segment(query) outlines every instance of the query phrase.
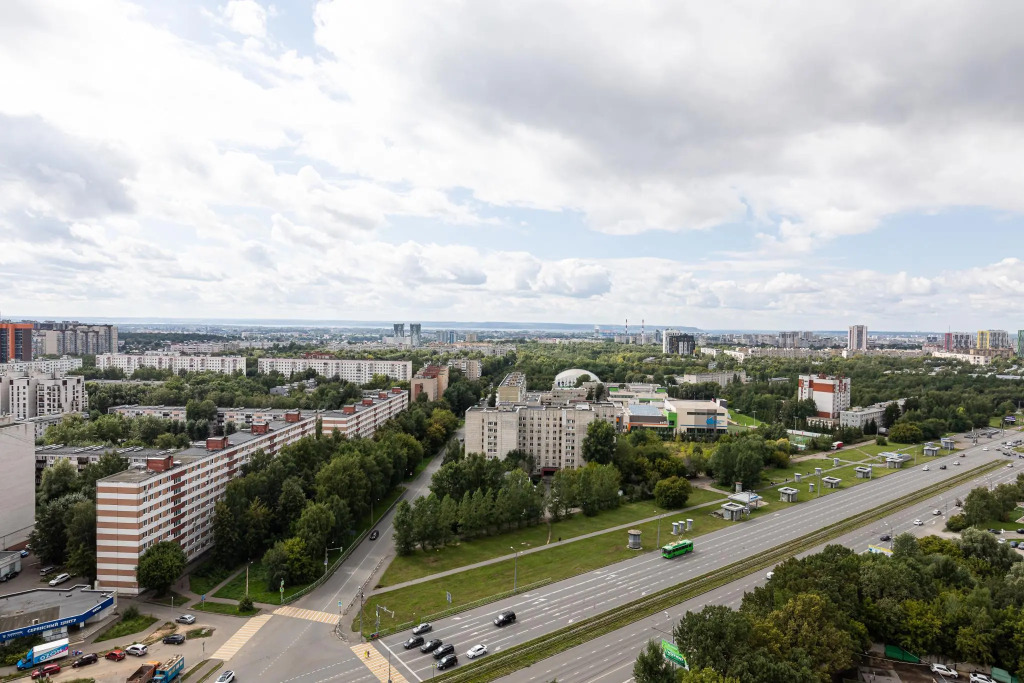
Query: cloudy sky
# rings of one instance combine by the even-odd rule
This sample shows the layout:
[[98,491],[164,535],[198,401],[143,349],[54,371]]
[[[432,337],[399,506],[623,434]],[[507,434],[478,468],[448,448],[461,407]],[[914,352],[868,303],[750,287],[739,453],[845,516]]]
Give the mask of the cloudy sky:
[[219,2],[5,0],[0,6],[0,245],[3,316],[158,316],[615,323],[625,319],[713,328],[837,328],[863,322],[876,329],[932,330],[1024,327],[1024,93],[1019,76],[1024,59],[1024,4],[1000,2],[609,3],[551,0],[541,2],[230,0]]

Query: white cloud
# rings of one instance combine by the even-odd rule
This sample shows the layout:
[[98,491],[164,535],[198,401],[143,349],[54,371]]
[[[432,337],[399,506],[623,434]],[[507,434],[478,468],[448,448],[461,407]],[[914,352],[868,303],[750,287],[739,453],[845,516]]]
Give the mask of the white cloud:
[[229,0],[226,5],[220,8],[221,16],[225,23],[233,30],[247,36],[262,38],[266,37],[267,21],[267,10],[254,0]]

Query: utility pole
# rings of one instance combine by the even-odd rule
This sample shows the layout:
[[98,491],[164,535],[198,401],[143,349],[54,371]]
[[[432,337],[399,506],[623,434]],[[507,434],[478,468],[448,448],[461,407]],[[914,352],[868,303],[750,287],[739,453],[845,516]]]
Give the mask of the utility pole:
[[375,625],[375,633],[380,633],[380,619],[379,615],[381,611],[383,611],[388,614],[394,619],[395,613],[389,609],[385,606],[379,604],[376,606],[375,613],[376,622]]
[[362,636],[362,632],[365,628],[364,598],[363,589],[361,586],[359,590],[360,606],[360,626],[361,638]]
[[510,550],[511,548],[515,554],[514,563],[514,574],[513,595],[516,591],[517,585],[517,570],[518,550],[510,546]]
[[662,514],[658,513],[658,520],[657,535],[656,548],[660,548],[660,533],[661,519],[661,515]]

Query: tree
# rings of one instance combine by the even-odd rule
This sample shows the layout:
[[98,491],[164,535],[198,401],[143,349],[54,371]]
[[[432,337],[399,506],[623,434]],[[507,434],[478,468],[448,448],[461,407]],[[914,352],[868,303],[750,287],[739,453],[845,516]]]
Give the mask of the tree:
[[397,506],[393,520],[394,536],[394,540],[397,552],[401,555],[408,555],[413,551],[416,545],[415,532],[415,525],[412,507],[406,500],[401,500]]
[[728,672],[733,659],[741,656],[744,651],[748,649],[752,626],[746,615],[720,605],[707,605],[699,612],[688,611],[673,630],[674,641],[682,652],[687,654],[688,662],[692,667],[713,669]]
[[686,503],[691,491],[691,487],[689,483],[686,479],[675,476],[660,480],[655,486],[654,491],[654,498],[657,505],[667,510],[679,509],[685,507]]
[[52,466],[44,469],[38,491],[37,505],[43,506],[49,502],[79,490],[78,473],[76,467],[67,460],[59,460]]
[[792,652],[798,650],[815,664],[817,681],[829,683],[834,675],[853,665],[855,644],[850,634],[836,625],[836,621],[841,618],[834,605],[817,593],[800,593],[788,601],[783,607],[757,623],[755,639],[782,659],[793,660]]
[[680,683],[741,683],[740,679],[732,676],[727,676],[709,668],[699,668],[681,672]]
[[36,517],[36,524],[31,536],[33,550],[44,562],[57,564],[65,562],[68,543],[67,528],[68,513],[75,506],[86,499],[80,492],[74,492],[50,501],[41,507]]
[[633,676],[637,683],[676,683],[677,679],[674,665],[665,659],[660,643],[654,640],[650,640],[638,656],[633,668]]
[[452,540],[459,517],[459,506],[451,496],[445,496],[442,500],[439,508],[438,521],[438,529],[439,541],[442,545],[446,545]]
[[65,569],[73,575],[81,575],[87,577],[90,583],[96,579],[96,506],[93,500],[87,499],[78,501],[68,509],[65,515],[65,521],[67,540]]
[[321,548],[327,548],[334,528],[335,522],[334,516],[326,504],[309,502],[303,510],[300,517],[296,523],[296,531],[295,535],[303,541],[310,553],[318,554]]
[[902,411],[900,407],[897,403],[893,402],[886,405],[882,417],[882,422],[881,426],[885,428],[889,428],[895,424],[898,419],[902,416]]
[[894,442],[906,444],[920,443],[924,437],[921,428],[915,423],[901,421],[892,426],[889,431],[889,438]]
[[240,559],[246,559],[246,553],[242,543],[242,519],[229,505],[225,500],[216,501],[214,508],[213,529],[213,538],[214,542],[213,555],[217,563],[226,567],[232,566]]
[[316,579],[320,571],[318,564],[310,555],[305,543],[299,538],[293,537],[283,541],[279,541],[263,555],[262,563],[266,573],[268,590],[278,590],[282,580],[288,585],[307,583]]
[[299,518],[306,506],[307,500],[302,485],[301,479],[297,477],[289,477],[282,485],[281,493],[277,502],[278,522],[277,526],[285,532],[289,530],[291,525]]
[[136,571],[139,585],[156,591],[158,595],[163,595],[180,576],[184,570],[186,562],[185,554],[177,543],[170,541],[161,541],[148,548],[139,559]]
[[615,430],[614,426],[603,420],[598,419],[593,421],[588,425],[586,434],[582,443],[582,455],[584,460],[589,463],[606,464],[611,463],[615,450]]

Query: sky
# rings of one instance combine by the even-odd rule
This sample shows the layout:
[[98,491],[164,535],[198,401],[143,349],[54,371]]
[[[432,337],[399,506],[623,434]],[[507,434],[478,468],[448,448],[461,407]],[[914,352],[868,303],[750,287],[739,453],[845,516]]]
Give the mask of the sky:
[[392,2],[227,0],[219,2],[5,0],[0,8],[0,312],[5,317],[149,317],[505,321],[616,323],[629,319],[713,329],[841,329],[853,323],[886,330],[1024,329],[1024,93],[1018,74],[1024,59],[1024,4],[1003,2],[593,3],[565,0]]

